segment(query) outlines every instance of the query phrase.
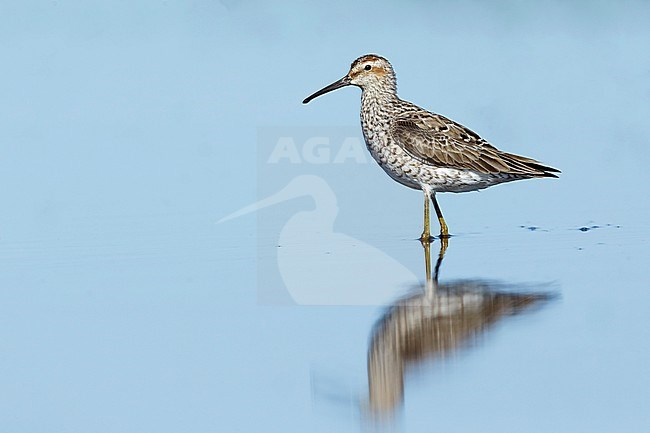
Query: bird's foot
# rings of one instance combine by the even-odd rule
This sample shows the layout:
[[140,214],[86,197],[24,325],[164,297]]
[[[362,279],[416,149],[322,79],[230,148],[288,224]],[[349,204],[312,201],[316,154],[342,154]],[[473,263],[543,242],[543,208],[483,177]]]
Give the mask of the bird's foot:
[[419,239],[420,241],[423,245],[430,244],[435,240],[435,237],[433,237],[428,233],[422,233],[422,234]]
[[441,239],[448,238],[450,237],[448,227],[443,217],[439,215],[438,221],[439,219],[440,229],[441,229],[440,233],[440,237]]

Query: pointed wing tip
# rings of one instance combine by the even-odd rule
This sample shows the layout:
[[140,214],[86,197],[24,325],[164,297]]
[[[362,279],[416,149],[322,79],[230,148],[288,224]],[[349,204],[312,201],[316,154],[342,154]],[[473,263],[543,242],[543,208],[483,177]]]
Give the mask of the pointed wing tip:
[[544,170],[544,174],[546,177],[555,178],[559,178],[559,174],[563,173],[561,171],[561,170],[550,167],[545,167]]

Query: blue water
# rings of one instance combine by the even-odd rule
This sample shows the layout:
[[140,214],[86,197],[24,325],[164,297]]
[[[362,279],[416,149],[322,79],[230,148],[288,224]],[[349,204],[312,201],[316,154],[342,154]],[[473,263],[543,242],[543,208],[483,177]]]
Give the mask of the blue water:
[[[10,432],[266,432],[315,431],[647,432],[650,428],[650,361],[648,203],[650,119],[650,5],[646,2],[511,3],[343,2],[318,5],[230,1],[59,2],[4,2],[0,7],[0,56],[0,185],[0,430]],[[302,106],[301,99],[345,74],[351,60],[370,51],[386,56],[395,65],[401,97],[465,124],[503,150],[530,156],[562,170],[561,178],[517,182],[476,193],[440,195],[439,200],[453,235],[438,274],[441,289],[468,280],[483,296],[531,294],[548,297],[532,306],[435,319],[407,329],[403,370],[387,369],[383,378],[402,378],[403,388],[386,387],[397,399],[380,413],[370,410],[368,359],[374,349],[389,359],[392,348],[374,338],[404,297],[421,295],[425,276],[421,231],[422,196],[393,182],[365,155],[358,123],[359,89],[345,88]],[[254,203],[252,211],[219,223],[222,218]],[[435,349],[445,338],[455,342],[453,350]],[[435,264],[440,241],[434,241],[431,253]],[[458,331],[487,321],[465,336]]]

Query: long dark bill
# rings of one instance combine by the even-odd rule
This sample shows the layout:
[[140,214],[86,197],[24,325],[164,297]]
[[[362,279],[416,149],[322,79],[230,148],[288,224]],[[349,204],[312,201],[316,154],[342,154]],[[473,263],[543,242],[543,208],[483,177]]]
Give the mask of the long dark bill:
[[302,104],[306,104],[315,98],[324,94],[343,87],[350,85],[349,79],[347,76],[325,87],[304,99]]

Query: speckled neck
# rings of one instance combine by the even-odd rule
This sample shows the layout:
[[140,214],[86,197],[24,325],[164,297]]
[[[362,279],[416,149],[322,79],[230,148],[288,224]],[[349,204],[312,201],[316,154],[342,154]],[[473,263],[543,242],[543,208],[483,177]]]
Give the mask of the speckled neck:
[[372,87],[363,89],[361,97],[361,119],[364,129],[384,130],[388,128],[390,121],[394,116],[399,105],[399,99],[396,93],[396,87],[393,82],[391,85]]

